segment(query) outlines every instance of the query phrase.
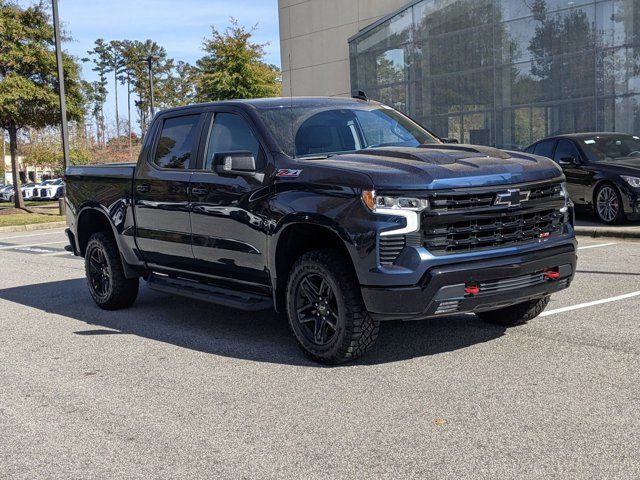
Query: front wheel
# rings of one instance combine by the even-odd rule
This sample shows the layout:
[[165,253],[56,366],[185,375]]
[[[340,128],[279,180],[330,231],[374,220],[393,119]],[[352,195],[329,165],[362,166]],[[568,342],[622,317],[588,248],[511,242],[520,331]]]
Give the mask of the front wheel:
[[90,293],[95,303],[101,308],[107,310],[114,310],[129,307],[136,299],[139,287],[139,280],[126,278],[116,243],[111,237],[101,232],[92,235],[89,240],[85,252],[85,270]]
[[546,307],[550,300],[550,296],[545,297],[528,301],[514,305],[490,311],[475,313],[479,318],[485,322],[501,326],[508,327],[523,324],[539,315]]
[[337,364],[360,357],[374,345],[379,329],[379,323],[372,318],[366,310],[362,300],[358,283],[346,260],[336,252],[329,250],[320,250],[304,254],[294,265],[289,276],[287,286],[287,314],[290,327],[300,347],[313,360],[327,364]]
[[606,183],[599,188],[596,194],[595,210],[597,216],[600,221],[606,224],[616,224],[622,222],[624,215],[621,196],[616,187],[611,184]]

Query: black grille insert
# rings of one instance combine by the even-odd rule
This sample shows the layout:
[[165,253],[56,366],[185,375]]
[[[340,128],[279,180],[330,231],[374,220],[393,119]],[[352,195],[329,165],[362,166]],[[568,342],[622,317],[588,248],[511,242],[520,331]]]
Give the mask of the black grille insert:
[[553,234],[561,230],[564,214],[557,209],[550,209],[527,213],[519,211],[502,215],[498,214],[490,218],[475,218],[471,215],[469,219],[452,223],[447,222],[446,217],[432,217],[423,227],[422,234],[424,247],[434,254],[442,254],[461,253],[484,248],[493,248],[537,240]]

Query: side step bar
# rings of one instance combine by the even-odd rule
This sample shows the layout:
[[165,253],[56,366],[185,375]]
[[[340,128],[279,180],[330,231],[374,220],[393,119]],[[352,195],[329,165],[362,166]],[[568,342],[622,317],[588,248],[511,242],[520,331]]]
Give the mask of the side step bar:
[[273,307],[273,302],[271,297],[254,293],[239,291],[193,281],[162,276],[152,273],[147,281],[149,288],[158,291],[182,296],[247,311],[256,311],[268,309]]

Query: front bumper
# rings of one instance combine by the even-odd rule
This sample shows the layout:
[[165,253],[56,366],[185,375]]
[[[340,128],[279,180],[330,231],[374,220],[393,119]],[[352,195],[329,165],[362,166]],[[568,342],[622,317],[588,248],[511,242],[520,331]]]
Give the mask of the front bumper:
[[[380,320],[413,320],[454,313],[487,311],[519,303],[528,300],[545,296],[568,287],[573,279],[577,258],[574,243],[523,254],[445,265],[435,266],[428,270],[417,285],[405,287],[361,287],[363,299],[368,310],[373,317]],[[469,294],[464,289],[470,286],[476,286],[481,290],[476,294]],[[553,279],[545,272],[557,272]]]

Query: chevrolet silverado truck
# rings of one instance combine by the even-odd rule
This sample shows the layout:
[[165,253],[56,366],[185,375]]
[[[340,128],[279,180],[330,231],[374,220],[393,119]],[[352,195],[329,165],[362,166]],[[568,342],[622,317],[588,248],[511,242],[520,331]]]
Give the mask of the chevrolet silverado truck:
[[505,327],[523,323],[541,313],[553,293],[569,287],[575,273],[576,257],[573,211],[561,169],[551,160],[531,154],[503,151],[489,147],[447,143],[396,110],[377,102],[344,98],[287,98],[227,101],[169,109],[156,115],[145,137],[137,163],[69,167],[66,172],[67,233],[73,254],[84,257],[89,291],[97,306],[109,310],[128,307],[135,301],[141,277],[151,289],[248,311],[271,309],[285,313],[294,336],[303,351],[314,360],[331,365],[359,357],[374,345],[381,321],[419,319],[473,312],[482,320]]

